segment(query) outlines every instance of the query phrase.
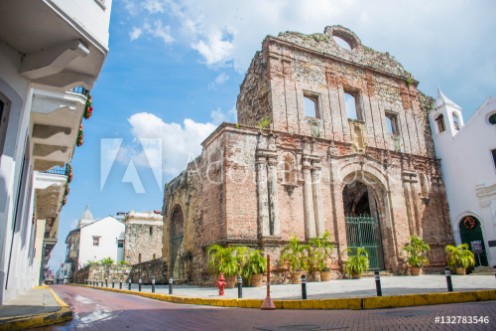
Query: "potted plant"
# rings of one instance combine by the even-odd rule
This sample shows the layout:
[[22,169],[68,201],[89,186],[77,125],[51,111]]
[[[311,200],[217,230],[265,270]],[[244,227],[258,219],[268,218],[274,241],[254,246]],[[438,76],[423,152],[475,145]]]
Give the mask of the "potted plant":
[[246,279],[249,286],[258,287],[262,286],[263,282],[263,274],[265,273],[267,265],[267,259],[263,255],[261,251],[257,249],[250,249],[247,254],[247,259],[243,269],[243,278]]
[[475,265],[475,261],[474,254],[470,250],[468,244],[464,243],[456,246],[449,244],[445,247],[445,252],[447,253],[448,265],[452,271],[456,271],[456,273],[462,275],[466,274],[466,269],[470,267]]
[[327,264],[328,259],[334,248],[333,244],[330,240],[330,233],[327,231],[325,231],[322,237],[312,238],[309,245],[307,246],[308,254],[309,267],[312,272],[313,279],[316,281],[329,281],[331,278],[331,273],[329,268]]
[[224,274],[228,288],[234,288],[236,281],[236,276],[241,274],[241,272],[246,260],[246,252],[248,248],[243,246],[232,246],[224,247],[218,244],[214,244],[208,247],[207,252],[209,259],[208,265],[217,275]]
[[407,255],[407,264],[411,267],[411,276],[417,276],[421,274],[423,266],[429,263],[427,256],[428,251],[430,250],[430,246],[424,240],[414,235],[410,237],[410,240],[403,248]]
[[368,270],[369,266],[368,251],[363,247],[359,247],[355,249],[349,248],[345,251],[348,253],[348,259],[345,263],[344,267],[344,271],[354,279],[360,278],[362,273]]
[[291,278],[292,284],[297,284],[301,283],[301,278],[303,271],[307,269],[307,257],[306,252],[307,246],[300,243],[298,239],[293,235],[290,239],[289,243],[282,248],[281,255],[281,261],[288,261],[291,274]]

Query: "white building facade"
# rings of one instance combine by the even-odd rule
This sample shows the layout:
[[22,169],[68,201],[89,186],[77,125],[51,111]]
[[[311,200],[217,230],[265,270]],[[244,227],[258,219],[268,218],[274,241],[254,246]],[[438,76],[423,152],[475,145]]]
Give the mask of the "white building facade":
[[430,120],[437,155],[441,160],[443,177],[446,187],[449,205],[451,223],[456,244],[467,243],[476,256],[476,266],[483,265],[496,265],[496,97],[489,98],[483,103],[465,125],[461,108],[439,91],[434,107],[430,114]]
[[65,197],[68,174],[66,165],[71,162],[87,97],[80,93],[72,92],[75,86],[89,91],[98,77],[108,52],[108,32],[112,0],[82,0],[76,1],[54,0],[2,0],[0,4],[0,305],[38,284],[43,265],[47,262],[52,249],[56,244],[60,209]]
[[70,265],[70,274],[71,274],[84,267],[90,263],[100,261],[105,258],[110,258],[117,263],[124,259],[124,247],[125,225],[124,223],[111,216],[95,220],[89,208],[87,207],[78,223],[77,227],[69,233],[66,240],[67,248],[65,264]]

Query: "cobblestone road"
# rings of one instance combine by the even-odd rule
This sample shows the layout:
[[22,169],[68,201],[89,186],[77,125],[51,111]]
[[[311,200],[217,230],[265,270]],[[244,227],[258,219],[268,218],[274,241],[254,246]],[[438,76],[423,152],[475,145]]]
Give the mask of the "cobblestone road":
[[[108,331],[121,330],[265,330],[270,331],[293,330],[438,330],[496,330],[496,301],[378,310],[354,311],[349,310],[330,311],[308,310],[286,310],[264,311],[256,309],[223,308],[219,307],[173,304],[130,295],[108,292],[85,288],[59,285],[52,287],[67,304],[74,310],[74,320],[66,324],[38,329],[36,330],[103,330]],[[462,316],[459,320],[450,316]],[[468,324],[470,315],[473,324]],[[476,325],[474,317],[478,317]]]

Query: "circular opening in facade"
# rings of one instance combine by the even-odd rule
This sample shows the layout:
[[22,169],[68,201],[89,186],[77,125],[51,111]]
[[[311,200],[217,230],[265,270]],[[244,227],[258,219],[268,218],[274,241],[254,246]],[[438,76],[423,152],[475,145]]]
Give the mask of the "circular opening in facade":
[[489,115],[488,120],[491,125],[496,125],[496,113],[492,113],[494,114]]

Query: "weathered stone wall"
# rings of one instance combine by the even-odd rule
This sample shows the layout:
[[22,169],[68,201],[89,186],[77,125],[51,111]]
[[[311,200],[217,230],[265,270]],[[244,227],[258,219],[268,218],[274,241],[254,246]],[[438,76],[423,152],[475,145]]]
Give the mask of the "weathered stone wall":
[[109,285],[113,279],[116,283],[121,279],[125,282],[127,282],[129,274],[131,270],[131,266],[125,265],[114,265],[110,266],[96,265],[90,265],[78,270],[73,277],[72,282],[81,284],[85,284],[89,281],[105,281],[107,278]]
[[125,217],[126,231],[125,229],[124,256],[126,262],[133,265],[162,257],[163,243],[163,217],[152,212],[150,213],[139,213],[132,211]]
[[129,275],[134,282],[138,282],[141,277],[143,284],[151,284],[153,278],[157,284],[164,284],[168,283],[168,262],[160,259],[153,260],[134,265],[133,265]]
[[[342,255],[347,246],[343,193],[348,184],[361,183],[366,186],[371,206],[370,212],[379,219],[385,268],[394,273],[406,273],[402,248],[411,235],[420,235],[431,245],[431,266],[440,268],[444,263],[443,246],[452,241],[445,190],[440,174],[439,161],[435,159],[427,116],[432,100],[416,90],[417,83],[403,67],[387,53],[380,53],[363,46],[352,32],[340,27],[329,27],[325,33],[307,36],[296,33],[287,33],[265,39],[262,52],[256,54],[238,97],[238,125],[223,124],[203,143],[204,151],[183,173],[166,186],[164,205],[164,257],[171,261],[171,255],[176,256],[172,271],[174,277],[199,283],[211,282],[206,265],[205,248],[212,243],[246,245],[260,248],[270,255],[274,265],[278,265],[281,247],[294,235],[304,242],[329,230],[336,246],[331,267],[338,273],[342,265]],[[171,223],[180,207],[184,222],[181,247],[171,254]],[[364,117],[356,121],[347,119],[344,91],[354,92]],[[304,116],[303,99],[306,94],[316,98],[318,107],[318,117]],[[386,114],[392,114],[396,119],[398,134],[394,136],[386,130]],[[254,128],[263,114],[271,114],[272,128]],[[352,51],[344,50],[335,44],[332,35],[338,35],[349,41]],[[277,274],[284,275],[283,265]]]

